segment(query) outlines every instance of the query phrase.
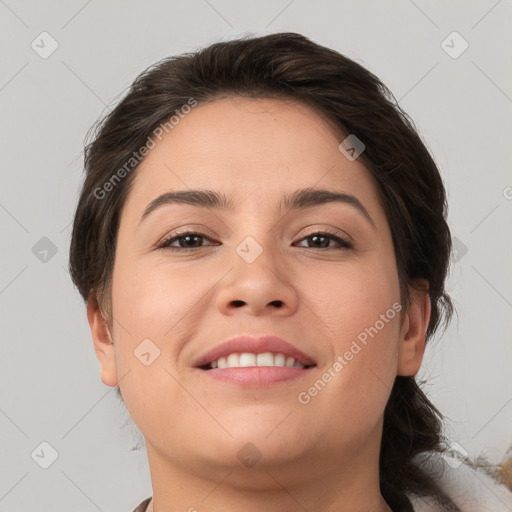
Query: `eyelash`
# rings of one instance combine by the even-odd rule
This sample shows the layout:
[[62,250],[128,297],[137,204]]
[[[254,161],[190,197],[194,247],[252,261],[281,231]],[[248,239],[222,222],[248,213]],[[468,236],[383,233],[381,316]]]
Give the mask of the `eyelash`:
[[[192,231],[186,231],[173,235],[170,237],[166,238],[157,244],[156,249],[161,249],[175,251],[188,251],[188,252],[199,249],[206,246],[188,248],[180,247],[174,247],[170,245],[173,242],[191,235],[197,235],[205,239],[211,240],[212,239],[202,232]],[[315,236],[326,236],[342,246],[337,248],[339,250],[348,250],[353,248],[352,243],[340,237],[335,233],[328,230],[318,231],[309,234],[301,239],[299,240],[302,241]],[[336,249],[332,247],[320,248],[311,247],[311,249],[315,249],[321,251],[329,249]]]

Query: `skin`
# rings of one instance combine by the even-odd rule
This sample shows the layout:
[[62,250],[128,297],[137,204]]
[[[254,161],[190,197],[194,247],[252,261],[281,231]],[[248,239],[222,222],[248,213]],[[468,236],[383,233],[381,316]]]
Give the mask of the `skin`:
[[[88,300],[88,318],[104,385],[119,386],[130,414],[145,438],[153,487],[152,510],[278,512],[391,511],[379,492],[378,463],[384,409],[396,375],[415,375],[420,368],[431,307],[427,293],[412,290],[412,305],[388,323],[306,406],[296,398],[318,380],[349,347],[354,339],[396,303],[400,303],[399,283],[390,229],[371,174],[359,160],[350,161],[337,148],[345,136],[311,108],[298,103],[272,99],[227,98],[196,106],[142,161],[121,215],[112,285],[113,327],[109,332],[95,300]],[[307,378],[259,388],[244,388],[211,379],[191,368],[195,358],[206,350],[238,334],[277,334],[314,358],[318,365]],[[198,188],[220,191],[236,203],[233,211],[172,204],[158,209],[138,225],[143,211],[154,198],[166,191]],[[294,211],[278,210],[282,195],[304,187],[322,188],[356,195],[373,219],[375,228],[353,205],[330,203]],[[207,237],[179,252],[153,247],[180,227],[203,232]],[[325,250],[307,236],[327,228],[353,240],[354,249],[342,249],[333,238]],[[249,235],[261,245],[262,254],[251,264],[240,257],[235,248]],[[134,354],[134,349],[147,337],[160,349],[160,355],[147,367]],[[262,458],[252,467],[243,466],[236,454],[248,442],[256,446]]]

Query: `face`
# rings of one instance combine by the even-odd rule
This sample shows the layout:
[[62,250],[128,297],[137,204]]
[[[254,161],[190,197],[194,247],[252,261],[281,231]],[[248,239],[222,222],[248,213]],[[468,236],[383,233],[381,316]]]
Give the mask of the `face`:
[[[416,372],[422,359],[421,340],[428,314],[425,309],[401,322],[399,282],[390,230],[372,176],[359,159],[350,160],[337,148],[344,137],[306,105],[270,99],[229,98],[197,106],[158,142],[139,167],[121,215],[112,284],[113,345],[102,344],[91,321],[104,384],[119,385],[128,410],[146,440],[148,455],[195,472],[235,466],[243,470],[242,455],[260,459],[258,467],[303,467],[325,471],[345,456],[363,457],[378,450],[382,415],[396,375]],[[254,336],[273,335],[285,340],[308,358],[308,368],[198,369],[199,358],[225,341],[243,335]],[[230,203],[221,207],[175,203],[161,204],[141,219],[150,202],[167,192],[211,190]],[[341,199],[326,201],[327,193],[305,205],[284,202],[303,188],[341,194]],[[260,351],[284,352],[288,349],[276,346]]]

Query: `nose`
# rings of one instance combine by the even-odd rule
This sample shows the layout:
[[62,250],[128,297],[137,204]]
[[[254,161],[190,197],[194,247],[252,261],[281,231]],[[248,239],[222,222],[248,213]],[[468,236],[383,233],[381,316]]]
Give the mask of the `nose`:
[[220,283],[216,299],[217,307],[223,314],[232,315],[243,313],[254,316],[271,315],[285,316],[293,314],[297,309],[299,301],[297,293],[292,282],[293,273],[289,266],[284,259],[283,253],[270,246],[276,242],[269,241],[266,245],[261,244],[252,237],[248,237],[233,251],[231,269]]

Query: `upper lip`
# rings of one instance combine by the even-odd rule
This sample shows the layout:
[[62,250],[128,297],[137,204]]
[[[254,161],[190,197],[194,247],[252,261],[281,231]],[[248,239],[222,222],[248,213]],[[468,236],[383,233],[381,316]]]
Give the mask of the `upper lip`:
[[284,354],[287,357],[292,357],[305,366],[315,365],[315,361],[307,355],[290,343],[276,336],[267,334],[258,336],[250,335],[245,335],[233,338],[218,345],[207,351],[194,362],[194,367],[200,368],[232,353],[251,353],[258,354],[268,352]]

